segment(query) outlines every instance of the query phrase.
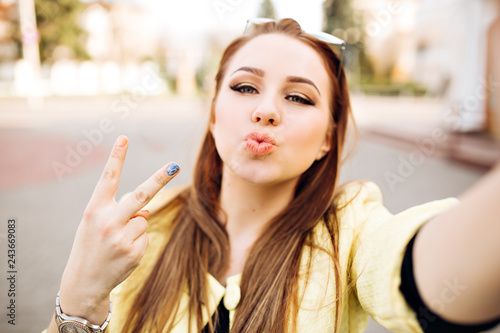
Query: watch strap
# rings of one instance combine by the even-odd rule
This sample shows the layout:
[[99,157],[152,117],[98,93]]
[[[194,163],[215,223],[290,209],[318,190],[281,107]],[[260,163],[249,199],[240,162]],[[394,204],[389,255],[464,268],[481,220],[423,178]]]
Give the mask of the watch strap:
[[102,333],[106,332],[111,317],[112,309],[112,303],[111,298],[109,304],[109,310],[108,315],[105,321],[102,325],[96,325],[91,323],[87,320],[81,317],[69,316],[63,313],[60,306],[60,302],[59,297],[60,291],[59,291],[56,298],[55,315],[55,320],[59,331],[66,325],[71,325],[76,326],[90,333]]

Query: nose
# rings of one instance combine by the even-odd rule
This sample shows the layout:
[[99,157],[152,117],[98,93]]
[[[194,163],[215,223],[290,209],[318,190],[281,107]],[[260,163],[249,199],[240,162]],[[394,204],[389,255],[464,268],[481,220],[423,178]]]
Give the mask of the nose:
[[281,122],[281,116],[277,102],[273,101],[272,98],[265,98],[258,106],[255,110],[252,115],[252,121],[257,123],[261,123],[261,125],[266,125],[270,124],[276,126]]

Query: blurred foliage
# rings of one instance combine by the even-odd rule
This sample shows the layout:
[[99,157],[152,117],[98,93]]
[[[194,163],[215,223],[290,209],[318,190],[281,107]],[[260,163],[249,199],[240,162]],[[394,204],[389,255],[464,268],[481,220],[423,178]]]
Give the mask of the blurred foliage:
[[401,83],[395,83],[388,79],[385,80],[381,79],[376,80],[361,82],[360,89],[364,94],[371,95],[398,96],[409,96],[420,97],[428,95],[428,88],[420,84],[415,82]]
[[323,4],[323,11],[324,17],[323,26],[323,30],[331,33],[337,29],[345,30],[349,28],[354,26],[354,12],[351,5],[351,0],[326,0]]
[[42,62],[53,59],[54,51],[58,46],[62,46],[71,52],[71,57],[75,59],[86,60],[90,58],[84,47],[86,38],[85,31],[79,26],[80,17],[87,5],[79,0],[35,0],[35,7],[37,24],[40,34],[40,57]]
[[263,2],[262,2],[259,10],[258,17],[270,18],[271,19],[276,19],[276,12],[273,4],[271,0],[263,0]]
[[351,89],[367,94],[387,95],[389,96],[404,95],[421,96],[427,94],[427,88],[415,82],[394,82],[391,78],[391,69],[386,73],[376,75],[372,61],[366,51],[366,42],[368,37],[365,32],[366,16],[368,14],[360,10],[355,10],[352,5],[353,0],[325,0],[323,4],[323,13],[324,17],[323,26],[323,30],[336,36],[346,41],[346,48],[343,59],[349,85]]
[[325,0],[323,4],[323,31],[330,33],[346,41],[346,49],[343,56],[344,66],[347,73],[349,85],[352,87],[358,87],[366,82],[373,82],[374,78],[374,72],[373,67],[365,51],[365,41],[364,24],[361,13],[357,13],[353,8],[351,4],[352,0]]
[[12,54],[6,56],[5,54],[1,54],[0,61],[10,60],[19,58],[22,54],[22,47],[20,39],[21,32],[19,20],[19,11],[17,7],[12,4],[0,4],[1,10],[2,20],[0,20],[0,24],[8,31],[4,37],[4,40],[0,41],[3,46],[8,45],[12,46]]

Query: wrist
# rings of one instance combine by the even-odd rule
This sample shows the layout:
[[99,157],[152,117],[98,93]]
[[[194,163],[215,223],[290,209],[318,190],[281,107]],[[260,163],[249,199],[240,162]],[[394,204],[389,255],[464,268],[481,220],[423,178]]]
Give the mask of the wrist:
[[74,274],[76,271],[67,267],[62,277],[59,294],[62,305],[66,311],[71,312],[76,311],[84,313],[93,312],[97,309],[106,309],[109,301],[111,291],[104,288],[97,283],[91,282],[96,280],[86,276],[81,276],[84,274]]
[[[109,300],[107,313],[105,318],[101,321],[101,310],[96,308],[96,309],[88,311],[87,314],[81,315],[75,315],[65,310],[61,304],[60,299],[60,292],[58,292],[56,299],[55,313],[54,318],[59,332],[77,332],[100,333],[105,332],[110,320],[112,308],[111,300]],[[80,308],[78,313],[85,313]]]
[[93,324],[100,325],[106,321],[110,310],[110,299],[109,294],[104,297],[92,297],[76,292],[77,288],[69,290],[75,290],[75,292],[65,292],[62,288],[58,294],[59,298],[58,300],[61,311],[68,316],[84,318]]

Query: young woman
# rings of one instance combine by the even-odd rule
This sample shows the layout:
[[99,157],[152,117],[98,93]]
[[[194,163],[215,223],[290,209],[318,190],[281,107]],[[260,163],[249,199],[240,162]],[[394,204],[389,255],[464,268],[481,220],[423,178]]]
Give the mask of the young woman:
[[[54,318],[47,332],[68,332],[106,329],[110,332],[243,332],[363,332],[369,315],[394,332],[474,332],[494,325],[500,316],[500,221],[500,168],[495,170],[461,198],[460,204],[454,199],[434,201],[392,216],[383,206],[380,190],[372,182],[357,182],[338,187],[337,178],[350,110],[346,81],[339,59],[327,44],[303,32],[295,21],[286,19],[256,26],[250,34],[236,39],[225,50],[216,79],[216,92],[212,105],[210,121],[196,166],[192,185],[182,189],[159,191],[180,169],[174,162],[163,167],[118,204],[114,200],[128,144],[124,135],[118,138],[80,223],[68,263],[63,275]],[[110,296],[114,303],[110,320]]]

